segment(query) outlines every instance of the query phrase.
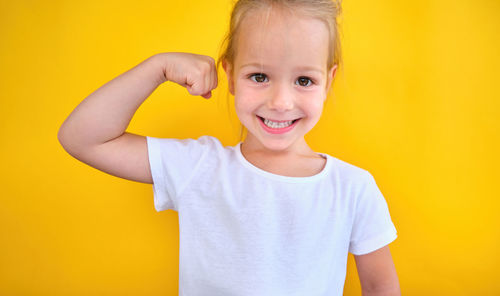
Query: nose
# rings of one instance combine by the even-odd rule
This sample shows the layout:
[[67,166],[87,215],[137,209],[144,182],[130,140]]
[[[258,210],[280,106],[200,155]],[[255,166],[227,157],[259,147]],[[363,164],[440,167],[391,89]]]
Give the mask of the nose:
[[268,101],[267,108],[281,112],[286,111],[293,109],[294,105],[294,97],[292,87],[291,87],[285,83],[281,82],[282,83],[276,83],[272,85],[270,94],[270,98]]

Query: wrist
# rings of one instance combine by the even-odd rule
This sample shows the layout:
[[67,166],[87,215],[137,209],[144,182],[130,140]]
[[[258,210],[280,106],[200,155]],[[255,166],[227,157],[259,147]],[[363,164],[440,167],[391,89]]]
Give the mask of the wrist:
[[159,85],[167,81],[168,81],[167,66],[168,64],[166,60],[169,53],[163,52],[161,53],[156,54],[149,58],[151,63],[155,69],[156,77],[155,81],[157,82],[157,85]]

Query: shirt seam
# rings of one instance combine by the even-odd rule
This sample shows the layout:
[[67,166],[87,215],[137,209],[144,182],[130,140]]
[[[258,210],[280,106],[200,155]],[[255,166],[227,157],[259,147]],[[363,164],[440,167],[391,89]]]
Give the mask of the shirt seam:
[[328,154],[320,152],[315,152],[324,156],[325,156],[327,162],[325,166],[321,172],[315,175],[307,177],[294,177],[282,176],[267,172],[263,171],[260,169],[253,166],[247,161],[241,153],[240,146],[241,142],[234,147],[239,162],[242,165],[253,173],[263,177],[274,181],[278,181],[297,184],[304,183],[312,183],[320,181],[328,175],[331,169],[331,163],[333,160]]

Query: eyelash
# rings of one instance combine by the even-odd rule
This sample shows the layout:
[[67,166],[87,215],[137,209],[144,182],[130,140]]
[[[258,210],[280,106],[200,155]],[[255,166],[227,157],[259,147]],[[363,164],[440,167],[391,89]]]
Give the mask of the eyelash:
[[[261,73],[252,73],[254,74],[250,74],[248,78],[257,83],[264,83],[262,82],[258,82],[251,78],[254,78],[256,76],[262,76],[266,78],[268,77],[265,74]],[[298,81],[300,79],[304,79],[304,78],[308,80],[308,85],[302,87],[309,87],[314,84],[315,84],[313,80],[308,77],[304,76],[300,76],[297,80]],[[301,84],[300,86],[302,86]]]

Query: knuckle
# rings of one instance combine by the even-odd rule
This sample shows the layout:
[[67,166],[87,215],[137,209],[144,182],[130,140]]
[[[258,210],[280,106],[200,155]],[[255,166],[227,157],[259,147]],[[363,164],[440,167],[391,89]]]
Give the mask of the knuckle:
[[209,71],[213,68],[212,67],[211,63],[207,63],[205,64],[204,65],[204,70],[207,72],[211,72]]
[[203,67],[196,67],[193,72],[193,73],[195,77],[199,77],[203,75],[204,73],[203,69],[201,68]]
[[204,88],[202,84],[198,83],[199,84],[194,84],[191,88],[191,94],[194,95],[199,95],[203,93],[203,90]]
[[206,64],[203,64],[201,68],[201,71],[203,75],[205,75],[210,72],[210,65]]

